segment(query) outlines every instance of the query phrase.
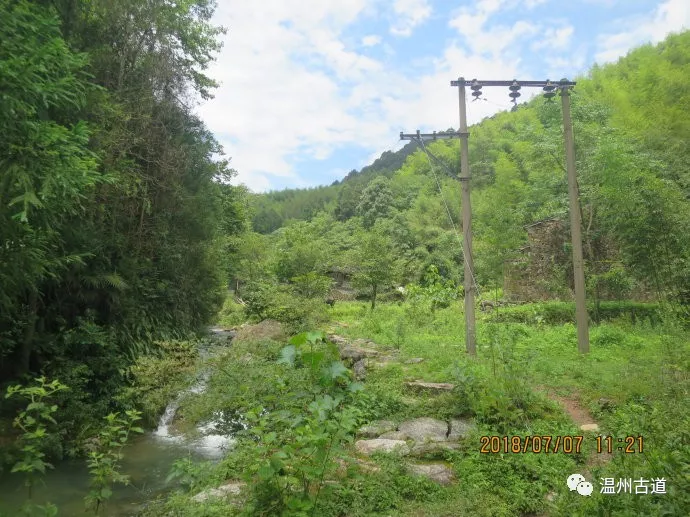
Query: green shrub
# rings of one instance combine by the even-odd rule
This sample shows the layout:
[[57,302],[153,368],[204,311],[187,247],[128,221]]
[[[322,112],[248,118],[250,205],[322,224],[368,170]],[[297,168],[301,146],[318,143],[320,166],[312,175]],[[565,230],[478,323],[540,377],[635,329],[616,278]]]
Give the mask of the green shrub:
[[[575,306],[573,302],[543,302],[514,306],[502,307],[494,311],[489,317],[489,321],[507,323],[543,324],[555,325],[575,321]],[[654,303],[626,302],[605,302],[600,303],[598,314],[600,321],[613,320],[623,317],[629,318],[632,323],[646,321],[654,325],[661,322],[661,311],[659,305]],[[587,310],[591,317],[594,312],[594,305],[590,305]]]
[[246,321],[246,315],[243,306],[235,301],[232,296],[228,295],[225,300],[218,317],[218,323],[223,326],[230,327],[238,326]]
[[152,354],[140,356],[129,369],[131,384],[123,389],[119,398],[124,407],[137,408],[142,411],[145,424],[151,426],[155,425],[167,405],[185,385],[189,383],[193,375],[198,354],[198,343],[193,341],[162,341],[156,343]]

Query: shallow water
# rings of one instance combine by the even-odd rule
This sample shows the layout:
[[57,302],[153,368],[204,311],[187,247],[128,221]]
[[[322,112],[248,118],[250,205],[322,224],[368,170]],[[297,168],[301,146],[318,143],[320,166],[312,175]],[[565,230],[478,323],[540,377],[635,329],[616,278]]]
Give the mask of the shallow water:
[[[189,457],[200,461],[220,458],[232,444],[232,438],[219,430],[227,428],[227,417],[219,412],[213,420],[197,427],[198,436],[192,437],[175,434],[170,427],[183,396],[188,393],[202,393],[205,389],[209,372],[202,372],[194,385],[170,402],[161,418],[157,429],[133,438],[123,451],[122,473],[130,476],[131,486],[114,486],[113,495],[99,515],[110,517],[124,517],[136,515],[148,502],[174,488],[173,483],[167,483],[166,479],[175,460]],[[33,489],[33,500],[36,504],[53,503],[59,508],[59,516],[85,516],[84,498],[88,492],[89,477],[85,459],[64,461],[56,464]],[[0,478],[0,517],[14,517],[28,496],[22,475],[5,473]],[[211,329],[211,335],[226,342],[230,335],[220,329]],[[213,351],[207,348],[200,351],[202,358],[213,356]]]
[[[131,486],[116,486],[113,495],[101,515],[122,517],[136,514],[145,502],[153,499],[159,494],[171,488],[166,482],[166,478],[174,461],[190,454],[194,457],[200,457],[197,452],[182,445],[156,439],[150,432],[134,439],[124,450],[124,455],[122,472],[130,476]],[[54,469],[49,470],[33,491],[33,501],[39,505],[49,501],[58,507],[60,516],[85,515],[84,497],[88,492],[89,479],[85,459],[59,462]],[[0,480],[0,511],[7,516],[17,515],[19,509],[27,497],[27,490],[23,483],[23,475],[12,474],[3,476]]]

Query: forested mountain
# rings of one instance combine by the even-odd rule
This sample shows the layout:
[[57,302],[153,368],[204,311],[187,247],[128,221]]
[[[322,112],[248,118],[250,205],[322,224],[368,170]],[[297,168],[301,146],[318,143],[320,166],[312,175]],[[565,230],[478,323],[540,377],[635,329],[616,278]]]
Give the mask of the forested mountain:
[[[572,95],[576,148],[589,285],[592,291],[687,296],[690,274],[690,182],[687,146],[690,139],[690,126],[684,113],[690,108],[690,91],[684,79],[690,74],[690,32],[671,36],[660,45],[640,47],[614,64],[594,67],[586,76],[579,78]],[[357,232],[375,231],[385,236],[397,261],[396,283],[418,282],[430,265],[436,266],[443,277],[458,283],[461,275],[462,256],[446,205],[457,228],[460,223],[459,181],[455,178],[459,167],[459,142],[447,140],[427,143],[431,156],[409,145],[396,153],[387,152],[371,166],[328,187],[253,195],[254,230],[262,234],[286,226],[266,239],[279,262],[295,251],[293,242],[308,242],[319,250],[319,259],[300,263],[299,274],[308,273],[312,266],[324,271],[346,264]],[[519,250],[528,243],[526,225],[553,218],[567,222],[567,195],[560,102],[539,97],[511,112],[502,112],[471,127],[469,158],[473,187],[475,269],[479,282],[486,287],[502,286],[505,262],[521,258]],[[570,275],[567,262],[553,265],[559,284]],[[568,290],[553,285],[552,295],[569,297]],[[291,277],[278,274],[283,281]]]
[[402,166],[405,160],[417,147],[416,142],[410,142],[397,151],[386,151],[370,165],[364,167],[359,171],[353,169],[342,181],[336,181],[330,186],[324,186],[307,189],[288,189],[252,196],[254,211],[252,222],[254,230],[263,234],[270,233],[292,220],[308,220],[323,210],[334,214],[340,220],[345,220],[353,216],[363,189],[374,178],[381,175],[390,177]]

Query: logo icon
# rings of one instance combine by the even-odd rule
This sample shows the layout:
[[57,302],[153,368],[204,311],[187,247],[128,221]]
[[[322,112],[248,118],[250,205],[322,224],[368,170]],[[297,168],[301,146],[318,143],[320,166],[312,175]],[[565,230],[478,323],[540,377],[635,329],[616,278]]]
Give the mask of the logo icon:
[[593,484],[585,480],[584,476],[576,473],[569,476],[566,481],[570,491],[577,491],[579,495],[586,496],[591,496],[593,489]]

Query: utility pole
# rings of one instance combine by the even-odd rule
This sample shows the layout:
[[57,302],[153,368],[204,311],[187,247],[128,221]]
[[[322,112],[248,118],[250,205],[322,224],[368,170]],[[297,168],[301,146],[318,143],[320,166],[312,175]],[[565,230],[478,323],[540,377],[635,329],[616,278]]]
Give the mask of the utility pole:
[[460,179],[462,183],[462,212],[464,272],[465,306],[464,310],[465,316],[465,325],[466,349],[469,355],[476,355],[475,326],[475,316],[473,282],[474,277],[472,259],[471,210],[469,180],[469,164],[467,156],[468,136],[466,118],[466,106],[464,100],[464,86],[460,94],[460,130],[456,132],[446,132],[420,133],[419,129],[416,133],[408,134],[400,133],[400,140],[417,140],[415,141],[455,138],[461,138],[461,168]]
[[469,134],[467,129],[465,79],[461,77],[458,81],[459,89],[459,118],[460,122],[459,133],[461,146],[460,151],[460,160],[461,170],[460,177],[461,185],[462,221],[464,256],[464,301],[465,323],[465,337],[467,353],[476,356],[475,314],[474,297],[474,285],[472,241],[471,188],[470,182],[471,178],[468,156],[468,142]]
[[[466,123],[463,127],[463,118],[465,114],[465,86],[470,86],[473,91],[471,95],[477,99],[482,95],[481,89],[485,86],[495,86],[508,87],[515,110],[517,106],[517,99],[520,95],[519,90],[523,87],[543,87],[545,97],[551,100],[555,95],[555,90],[559,89],[561,94],[569,196],[569,206],[573,255],[573,263],[576,306],[576,317],[578,340],[578,349],[580,353],[589,353],[588,317],[585,300],[585,286],[583,262],[579,197],[575,164],[574,141],[570,111],[570,95],[569,91],[576,83],[564,79],[556,83],[549,80],[543,81],[523,81],[485,80],[479,81],[475,79],[468,81],[461,77],[457,81],[451,81],[451,86],[458,86],[460,90],[460,102],[461,134],[464,129],[465,135],[462,139],[464,149],[461,157],[462,177],[467,183],[467,197],[469,202],[469,168],[466,163],[468,159],[466,149],[467,144]],[[465,227],[465,183],[463,183],[463,227]],[[465,280],[467,286],[467,263],[466,261]],[[466,310],[467,308],[467,287],[466,289]],[[471,232],[469,236],[471,247]]]
[[561,87],[560,93],[562,104],[568,187],[573,264],[578,344],[579,353],[589,353],[589,346],[588,317],[585,297],[586,297],[583,259],[579,197],[575,160],[574,138],[570,110],[570,99],[569,86]]

